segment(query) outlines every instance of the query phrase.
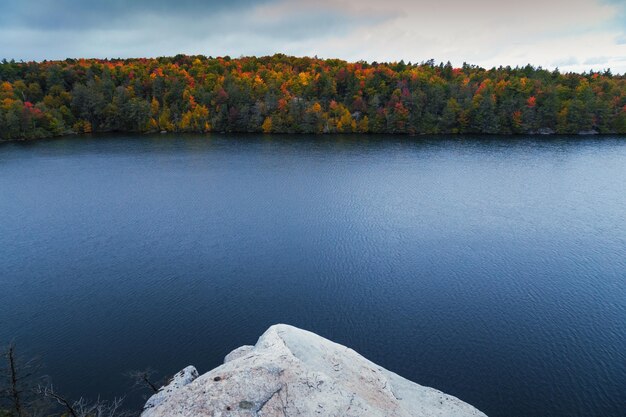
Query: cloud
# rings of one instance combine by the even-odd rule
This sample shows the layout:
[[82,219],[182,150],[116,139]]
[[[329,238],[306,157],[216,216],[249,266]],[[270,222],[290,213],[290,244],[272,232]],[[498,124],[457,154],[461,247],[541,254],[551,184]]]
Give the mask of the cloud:
[[87,30],[105,28],[118,27],[122,24],[131,24],[145,16],[184,17],[194,19],[226,11],[234,11],[256,6],[264,2],[263,0],[230,0],[226,2],[217,0],[79,0],[1,0],[3,12],[0,16],[0,23],[12,27],[21,27],[36,28],[42,30]]
[[557,60],[552,62],[552,65],[556,67],[567,67],[577,65],[579,64],[579,60],[572,56],[566,58]]
[[61,59],[67,57],[118,57],[171,55],[179,53],[214,55],[261,55],[279,52],[297,55],[314,55],[352,60],[405,61],[420,62],[431,58],[459,65],[464,62],[486,66],[534,64],[548,68],[557,66],[568,71],[588,71],[590,66],[611,66],[614,72],[626,72],[626,63],[616,58],[626,56],[626,38],[624,23],[615,24],[615,17],[625,10],[624,3],[613,0],[534,0],[516,1],[476,0],[472,1],[440,0],[318,0],[314,2],[299,0],[231,0],[227,2],[214,0],[132,0],[87,1],[73,0],[0,0],[3,12],[0,16],[0,50],[7,58],[26,59]]
[[[527,0],[523,2],[508,2],[504,4],[490,0],[477,0],[470,2],[455,2],[443,0],[437,2],[389,0],[385,2],[370,0],[353,1],[336,0],[328,3],[327,7],[333,7],[339,10],[350,10],[354,13],[386,13],[392,16],[376,25],[356,28],[348,37],[333,39],[331,48],[326,48],[311,40],[302,48],[308,51],[315,50],[322,55],[334,54],[349,59],[374,59],[380,61],[406,59],[414,62],[433,58],[437,61],[451,61],[456,65],[467,62],[489,67],[503,65],[522,66],[529,63],[547,68],[554,68],[557,61],[567,71],[581,71],[590,69],[579,63],[593,57],[622,55],[626,50],[616,45],[613,38],[617,33],[614,28],[607,30],[604,24],[613,18],[617,6],[586,0],[569,0],[565,8],[564,2],[545,0]],[[620,71],[625,69],[622,63]]]
[[602,56],[598,57],[592,57],[587,59],[582,63],[585,65],[596,65],[600,64],[600,65],[608,63],[608,62],[610,58],[606,56]]
[[[365,19],[308,6],[295,7],[287,2],[256,2],[236,0],[229,8],[211,8],[209,2],[200,6],[186,2],[181,9],[171,13],[154,13],[158,8],[150,7],[150,13],[146,10],[148,3],[141,1],[143,8],[136,3],[131,10],[122,9],[116,14],[116,6],[104,14],[116,17],[102,20],[109,23],[84,27],[76,25],[11,25],[0,28],[0,51],[9,52],[7,58],[29,59],[63,59],[67,57],[129,57],[174,55],[180,53],[214,55],[260,55],[286,51],[297,55],[299,42],[314,38],[322,42],[330,36],[346,36],[355,26],[372,24],[376,19]],[[82,17],[92,14],[91,10],[75,13]],[[199,13],[204,8],[211,9],[212,13]],[[65,3],[73,3],[73,0],[61,0]]]

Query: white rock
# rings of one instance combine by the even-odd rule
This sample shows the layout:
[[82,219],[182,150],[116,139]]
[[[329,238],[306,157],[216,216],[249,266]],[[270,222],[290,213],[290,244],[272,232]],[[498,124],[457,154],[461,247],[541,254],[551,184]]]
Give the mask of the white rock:
[[149,409],[158,406],[172,395],[173,393],[194,381],[199,375],[195,367],[191,366],[188,366],[177,373],[168,383],[168,384],[160,388],[158,392],[151,396],[145,404],[144,409]]
[[255,346],[248,345],[244,345],[234,350],[227,355],[224,359],[224,363],[226,363],[236,359],[238,359],[249,354],[254,350]]
[[545,128],[540,128],[537,132],[538,134],[543,135],[552,135],[556,133],[556,131],[550,128],[549,128],[543,127]]
[[[413,383],[373,363],[347,347],[334,343],[313,333],[282,324],[271,327],[262,335],[255,346],[242,346],[227,356],[225,364],[184,385],[168,390],[169,385],[150,398],[141,417],[276,416],[324,416],[449,417],[486,416],[472,406],[454,397],[433,389]],[[154,396],[160,396],[158,401],[153,401]]]

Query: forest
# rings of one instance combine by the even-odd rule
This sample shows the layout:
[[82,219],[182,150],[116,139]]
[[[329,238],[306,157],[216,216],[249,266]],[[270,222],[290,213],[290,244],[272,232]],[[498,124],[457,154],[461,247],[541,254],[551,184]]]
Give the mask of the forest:
[[503,67],[488,69],[466,64],[459,68],[431,60],[415,64],[407,63],[347,62],[342,60],[278,55],[271,56],[231,58],[181,55],[149,59],[69,59],[62,61],[20,62],[3,60],[0,64],[0,139],[34,139],[78,133],[105,132],[236,132],[293,133],[494,134],[564,133],[626,134],[626,76],[609,72],[563,73],[532,67]]

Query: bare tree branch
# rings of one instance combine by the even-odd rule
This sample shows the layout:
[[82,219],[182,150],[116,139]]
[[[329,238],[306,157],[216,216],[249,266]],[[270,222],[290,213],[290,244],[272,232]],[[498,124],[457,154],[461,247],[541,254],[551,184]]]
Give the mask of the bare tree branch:
[[39,386],[37,392],[39,394],[46,398],[50,398],[56,401],[60,405],[64,407],[70,414],[73,417],[79,417],[77,413],[74,409],[73,404],[68,401],[67,399],[56,393],[52,385],[47,385],[45,386]]
[[[131,417],[138,415],[122,409],[123,398],[115,398],[111,401],[106,401],[99,398],[93,402],[81,398],[75,401],[58,393],[45,377],[40,375],[41,363],[36,357],[25,362],[17,355],[14,343],[10,343],[7,348],[0,351],[0,417],[49,417],[55,415],[60,415],[72,417]],[[134,371],[136,383],[143,387],[147,386],[154,390],[156,386],[151,381],[152,370]]]
[[133,382],[132,389],[142,389],[147,387],[152,391],[156,393],[159,389],[159,383],[153,380],[153,375],[157,372],[151,368],[147,368],[143,370],[133,370],[126,373],[126,376],[130,378]]
[[10,344],[7,349],[6,358],[7,358],[10,382],[10,397],[13,404],[18,417],[22,417],[23,415],[21,396],[22,392],[18,389],[18,381],[16,361],[15,354],[15,348],[13,344]]
[[56,392],[51,384],[46,386],[39,386],[38,393],[45,397],[53,400],[66,409],[70,416],[75,417],[130,417],[134,415],[130,412],[121,409],[123,398],[115,398],[111,401],[106,401],[99,398],[94,402],[90,402],[82,397],[76,401],[71,401]]
[[27,361],[23,361],[17,354],[15,345],[12,341],[0,354],[0,403],[9,404],[13,416],[20,417],[32,416],[35,411],[38,407],[34,404],[38,401],[33,395],[33,388],[37,382],[41,382],[40,371],[41,367],[39,358],[33,358]]

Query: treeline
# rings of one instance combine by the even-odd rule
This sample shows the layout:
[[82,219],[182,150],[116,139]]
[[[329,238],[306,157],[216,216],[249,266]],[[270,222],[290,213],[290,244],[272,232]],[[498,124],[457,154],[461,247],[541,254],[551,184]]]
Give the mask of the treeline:
[[31,139],[67,134],[111,131],[132,132],[172,131],[181,132],[238,132],[331,133],[356,132],[417,134],[458,133],[511,134],[528,133],[626,133],[626,77],[609,71],[578,74],[546,70],[529,66],[521,68],[500,67],[489,70],[466,64],[459,68],[430,61],[418,64],[350,62],[334,59],[300,58],[281,55],[239,58],[178,55],[166,58],[111,60],[90,59],[18,63],[4,60],[0,65],[0,139]]

